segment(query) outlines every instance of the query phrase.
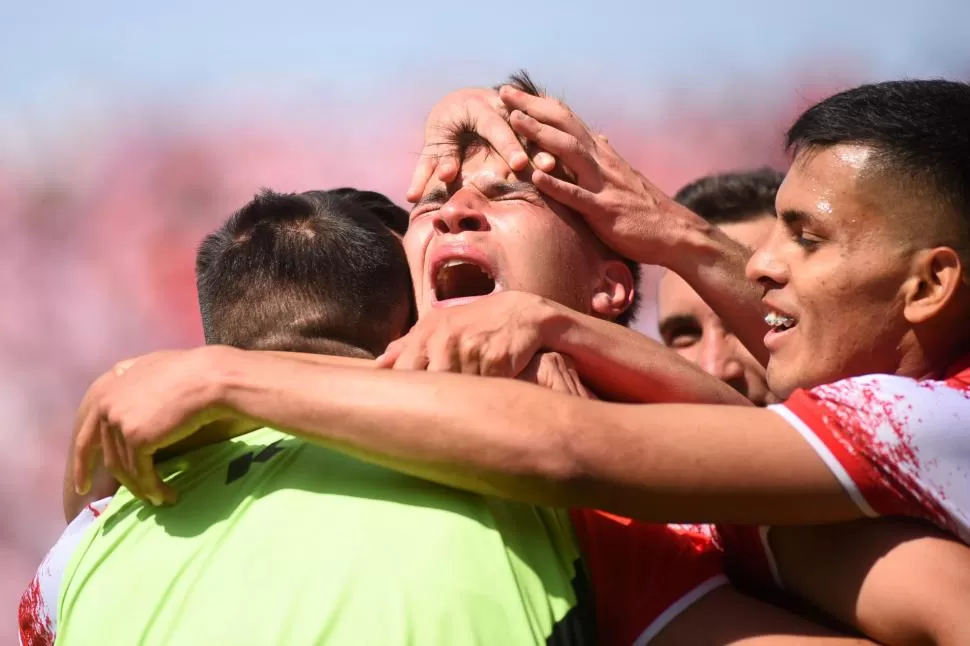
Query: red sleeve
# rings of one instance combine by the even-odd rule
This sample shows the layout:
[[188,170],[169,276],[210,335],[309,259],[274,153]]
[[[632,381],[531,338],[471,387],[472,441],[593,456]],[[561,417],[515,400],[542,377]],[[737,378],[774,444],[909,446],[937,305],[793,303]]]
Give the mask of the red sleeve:
[[713,539],[710,530],[705,527],[647,524],[593,510],[573,510],[572,516],[594,592],[597,617],[598,643],[608,646],[615,645],[645,644],[675,617],[711,590],[727,582],[723,572],[722,552]]
[[970,422],[970,398],[967,391],[939,381],[921,381],[889,375],[870,375],[846,380],[808,390],[798,390],[782,405],[770,406],[805,437],[865,514],[870,516],[889,515],[923,518],[964,538],[970,537],[967,526],[970,497],[965,483],[970,474],[970,437],[965,430]]

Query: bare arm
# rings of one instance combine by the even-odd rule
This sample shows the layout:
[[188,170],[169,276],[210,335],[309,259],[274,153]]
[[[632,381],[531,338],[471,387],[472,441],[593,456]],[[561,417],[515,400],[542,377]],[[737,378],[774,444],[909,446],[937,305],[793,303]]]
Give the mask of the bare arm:
[[391,344],[377,362],[379,366],[407,370],[448,369],[469,374],[512,377],[517,375],[536,353],[549,350],[570,357],[585,383],[602,396],[613,401],[664,403],[700,403],[750,405],[749,401],[729,386],[650,338],[619,325],[581,313],[533,294],[510,291],[489,296],[473,303],[429,312],[403,337]]
[[751,402],[721,380],[711,376],[695,364],[681,357],[653,339],[627,328],[555,305],[551,310],[545,327],[552,331],[543,336],[548,339],[545,348],[572,357],[578,371],[588,385],[612,401],[640,403],[698,403],[749,406]]
[[[861,513],[813,449],[785,421],[770,411],[739,407],[686,405],[630,405],[585,401],[508,380],[485,380],[457,375],[368,371],[312,366],[273,357],[231,351],[219,359],[219,383],[201,386],[212,400],[243,417],[285,429],[294,434],[415,475],[473,491],[549,505],[600,508],[649,521],[668,522],[704,521],[773,524],[825,523],[858,518]],[[731,441],[717,442],[719,434]]]
[[[577,184],[571,184],[537,169],[533,174],[533,182],[545,193],[580,213],[601,239],[619,253],[640,263],[660,264],[679,274],[724,321],[760,362],[768,361],[762,338],[767,330],[761,314],[761,288],[746,279],[745,270],[750,251],[696,214],[676,202],[626,162],[604,138],[597,136],[565,105],[549,97],[535,97],[505,86],[499,94],[511,113],[509,123],[512,129],[560,159],[577,173]],[[487,126],[494,130],[498,127],[494,121]]]
[[[85,506],[103,498],[113,496],[119,487],[119,481],[99,462],[93,471],[89,490],[83,496],[76,491],[74,476],[74,462],[77,433],[81,426],[76,426],[71,438],[62,485],[62,507],[66,523],[72,521]],[[254,424],[239,419],[226,419],[209,425],[200,431],[161,451],[155,456],[156,460],[164,460],[197,448],[244,434],[254,429]],[[374,367],[374,361],[352,358],[265,350],[263,354],[312,365],[323,365],[365,368]],[[101,377],[98,382],[121,376],[144,356],[117,362],[112,371]],[[81,409],[86,405],[82,402]]]
[[846,624],[851,625],[880,642],[897,645],[948,644],[970,644],[970,623],[966,619],[966,610],[970,601],[970,548],[944,533],[921,522],[887,518],[816,527],[771,529],[770,542],[786,589]]

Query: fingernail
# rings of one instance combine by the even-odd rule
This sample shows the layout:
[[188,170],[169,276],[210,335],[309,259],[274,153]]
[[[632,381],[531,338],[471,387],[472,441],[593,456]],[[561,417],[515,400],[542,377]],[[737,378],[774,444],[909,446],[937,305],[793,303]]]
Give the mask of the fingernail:
[[545,153],[541,153],[534,158],[535,166],[545,171],[550,171],[554,170],[556,162],[554,157]]
[[520,151],[512,154],[510,162],[514,169],[518,169],[523,168],[528,164],[528,158],[524,153]]

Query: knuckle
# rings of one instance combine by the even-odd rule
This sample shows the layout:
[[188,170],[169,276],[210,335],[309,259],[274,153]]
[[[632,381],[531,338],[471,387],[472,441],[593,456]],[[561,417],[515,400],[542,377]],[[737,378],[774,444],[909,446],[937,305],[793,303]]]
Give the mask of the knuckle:
[[124,443],[134,449],[138,449],[144,446],[147,441],[147,432],[140,426],[135,426],[131,427],[119,427],[119,434]]
[[464,356],[477,356],[481,354],[482,339],[475,336],[468,335],[461,338],[458,342],[458,346],[460,353]]
[[460,352],[460,343],[458,338],[452,335],[441,335],[435,339],[433,343],[429,344],[427,354],[431,354],[442,357],[450,357]]

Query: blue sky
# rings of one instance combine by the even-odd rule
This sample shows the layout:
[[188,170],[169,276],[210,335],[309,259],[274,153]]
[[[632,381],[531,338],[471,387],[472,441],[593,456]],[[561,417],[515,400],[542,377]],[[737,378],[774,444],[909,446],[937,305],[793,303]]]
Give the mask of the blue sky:
[[838,75],[844,59],[860,61],[869,77],[963,75],[970,71],[970,50],[967,46],[970,2],[955,0],[891,0],[788,2],[702,0],[618,2],[607,0],[509,3],[316,1],[263,3],[246,0],[220,3],[180,0],[153,3],[110,0],[93,3],[41,0],[22,2],[7,0],[0,7],[0,123],[34,119],[69,120],[73,111],[110,111],[126,105],[164,102],[198,109],[226,109],[251,96],[286,104],[309,96],[355,107],[370,105],[376,96],[386,103],[385,87],[418,87],[434,93],[460,85],[495,81],[512,69],[526,65],[551,86],[589,88],[600,84],[634,99],[685,88],[698,92],[722,90],[734,77],[780,74],[794,65],[817,60],[822,75]]

